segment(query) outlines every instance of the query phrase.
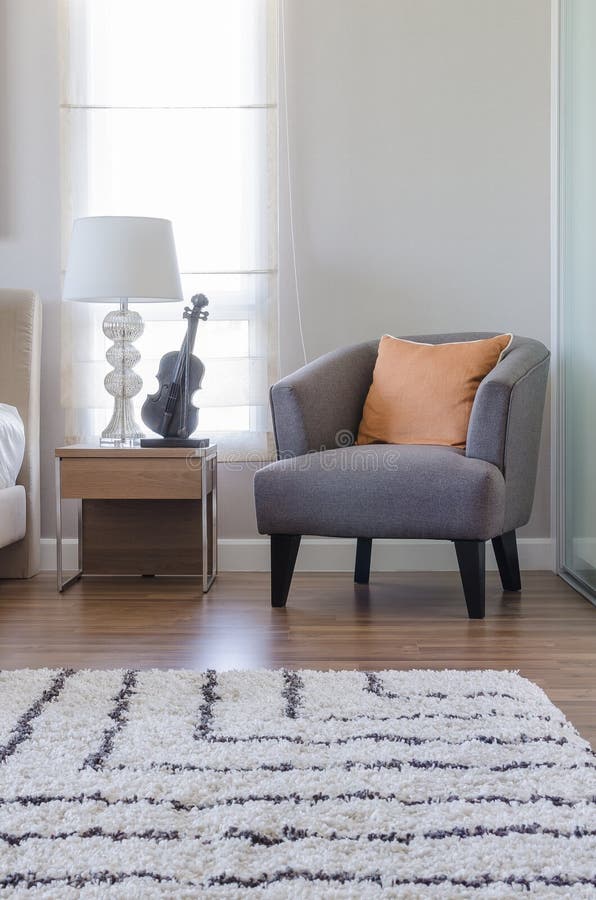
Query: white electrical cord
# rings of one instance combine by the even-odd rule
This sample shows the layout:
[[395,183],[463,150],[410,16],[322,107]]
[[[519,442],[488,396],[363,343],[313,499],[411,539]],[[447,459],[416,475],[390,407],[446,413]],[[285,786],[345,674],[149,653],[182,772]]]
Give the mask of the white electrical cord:
[[285,14],[285,0],[280,0],[281,39],[282,47],[282,55],[281,59],[285,125],[285,132],[287,163],[288,201],[289,209],[289,222],[293,267],[296,304],[300,339],[303,356],[305,365],[308,361],[303,329],[301,303],[296,255],[292,185],[291,166],[290,139],[287,81],[286,49]]

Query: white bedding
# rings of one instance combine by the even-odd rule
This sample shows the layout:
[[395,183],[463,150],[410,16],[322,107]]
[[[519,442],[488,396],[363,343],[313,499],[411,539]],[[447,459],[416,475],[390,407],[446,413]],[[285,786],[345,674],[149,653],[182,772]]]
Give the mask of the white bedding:
[[16,408],[6,404],[0,403],[0,489],[10,488],[14,486],[23,462],[25,446],[25,434],[23,422]]

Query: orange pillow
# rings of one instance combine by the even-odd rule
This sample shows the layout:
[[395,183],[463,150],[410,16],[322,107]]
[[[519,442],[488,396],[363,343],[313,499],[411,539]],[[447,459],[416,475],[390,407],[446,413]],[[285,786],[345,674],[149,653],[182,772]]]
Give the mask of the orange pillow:
[[474,399],[481,381],[496,365],[512,340],[512,334],[504,334],[487,339],[434,345],[405,340],[386,335],[381,338],[371,386],[366,399],[356,444],[384,443],[425,444],[465,447],[469,420]]

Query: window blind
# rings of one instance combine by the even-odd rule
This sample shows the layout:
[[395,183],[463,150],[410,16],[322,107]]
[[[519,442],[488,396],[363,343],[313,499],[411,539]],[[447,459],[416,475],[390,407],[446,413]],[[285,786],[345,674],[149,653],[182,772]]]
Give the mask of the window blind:
[[[277,143],[276,0],[62,0],[63,71],[61,112],[63,147],[63,249],[66,257],[73,218],[90,215],[157,215],[173,220],[185,299],[200,291],[210,297],[209,321],[199,326],[195,351],[207,366],[203,386],[194,399],[200,409],[198,435],[212,437],[224,454],[238,458],[271,452],[271,439],[268,408],[268,386],[277,374]],[[101,383],[108,369],[104,356],[107,344],[100,327],[109,305],[63,303],[63,395],[69,440],[86,440],[100,433],[110,415],[111,400]],[[138,411],[147,393],[154,391],[159,360],[166,351],[179,348],[185,332],[181,303],[138,305],[146,330],[136,344],[143,357],[136,370],[143,378],[144,388],[134,401]]]

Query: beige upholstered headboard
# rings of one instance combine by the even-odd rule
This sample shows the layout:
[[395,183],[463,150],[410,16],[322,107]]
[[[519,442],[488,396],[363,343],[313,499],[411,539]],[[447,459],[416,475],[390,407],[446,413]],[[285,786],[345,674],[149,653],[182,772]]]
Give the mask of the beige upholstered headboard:
[[26,505],[27,529],[25,538],[0,550],[0,578],[23,578],[30,577],[38,572],[40,563],[40,462],[39,458],[40,420],[40,372],[42,317],[41,302],[36,294],[27,290],[0,289],[0,402],[16,406],[25,424],[26,445],[24,460],[17,482],[25,487],[27,501]]

